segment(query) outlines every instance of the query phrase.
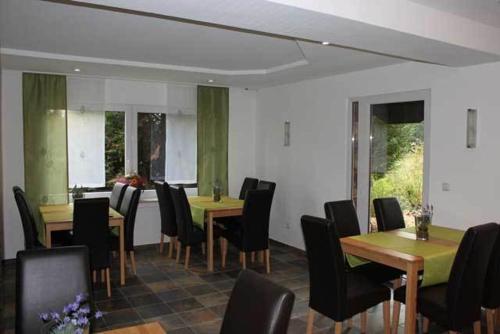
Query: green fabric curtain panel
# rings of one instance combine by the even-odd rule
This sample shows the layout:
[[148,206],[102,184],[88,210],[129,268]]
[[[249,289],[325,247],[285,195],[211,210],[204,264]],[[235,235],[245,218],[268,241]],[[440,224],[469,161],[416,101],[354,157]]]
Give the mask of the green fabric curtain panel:
[[28,197],[32,202],[37,210],[39,205],[67,203],[68,199],[67,144],[67,127],[66,76],[26,73],[23,76],[23,105],[24,139],[25,183],[25,190]]
[[212,194],[214,184],[218,182],[224,195],[228,194],[228,133],[229,111],[229,88],[216,87],[198,86],[197,93],[197,171],[198,193],[201,196],[208,196]]

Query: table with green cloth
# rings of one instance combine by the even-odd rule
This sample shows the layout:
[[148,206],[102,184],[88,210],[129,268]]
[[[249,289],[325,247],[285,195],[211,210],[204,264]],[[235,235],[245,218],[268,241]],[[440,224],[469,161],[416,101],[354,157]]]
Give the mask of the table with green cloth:
[[221,201],[217,202],[214,202],[212,196],[190,196],[188,199],[190,204],[193,223],[203,229],[207,210],[230,209],[243,207],[244,201],[225,196],[221,197]]
[[[410,227],[393,231],[379,232],[355,236],[350,238],[371,244],[415,256],[421,256],[424,260],[424,269],[421,286],[428,286],[447,282],[449,277],[452,265],[460,242],[465,232],[460,230],[432,225],[429,225],[429,240],[416,240],[414,227]],[[370,261],[346,253],[347,261],[351,267],[356,267],[364,264]]]

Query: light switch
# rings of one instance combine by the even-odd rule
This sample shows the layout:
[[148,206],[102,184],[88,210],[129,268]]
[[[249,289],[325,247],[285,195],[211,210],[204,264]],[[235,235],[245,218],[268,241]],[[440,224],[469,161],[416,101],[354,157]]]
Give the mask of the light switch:
[[450,191],[450,184],[446,182],[443,182],[442,185],[442,191]]

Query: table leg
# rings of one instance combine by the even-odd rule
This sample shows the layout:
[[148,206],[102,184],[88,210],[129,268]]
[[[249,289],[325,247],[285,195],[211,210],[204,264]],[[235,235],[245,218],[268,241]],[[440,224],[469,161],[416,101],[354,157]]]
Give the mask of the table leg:
[[46,248],[51,248],[52,245],[51,240],[51,234],[52,232],[49,226],[48,227],[46,223],[45,226],[45,244]]
[[207,232],[207,270],[210,272],[214,272],[213,253],[214,249],[213,244],[213,214],[210,212],[208,212],[207,227],[208,231]]
[[120,282],[122,286],[125,285],[125,252],[124,239],[124,235],[125,231],[124,230],[124,222],[122,221],[119,227],[119,240],[120,246],[119,244],[120,250]]
[[418,276],[418,272],[416,264],[412,263],[408,263],[407,268],[406,296],[405,323],[405,334],[414,334],[415,330],[417,305],[417,292]]

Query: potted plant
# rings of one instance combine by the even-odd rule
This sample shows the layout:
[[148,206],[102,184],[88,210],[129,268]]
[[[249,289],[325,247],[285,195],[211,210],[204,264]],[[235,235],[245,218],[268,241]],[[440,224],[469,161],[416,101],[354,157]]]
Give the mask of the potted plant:
[[433,205],[424,205],[426,206],[415,208],[414,212],[416,235],[417,240],[429,240],[429,233],[428,229],[432,222],[433,210]]
[[83,186],[77,187],[79,186],[75,184],[71,191],[72,196],[73,200],[78,199],[84,198],[84,192],[85,190]]
[[78,294],[75,299],[75,301],[66,305],[63,309],[62,313],[52,311],[40,314],[40,318],[44,324],[41,331],[42,334],[85,334],[89,333],[90,321],[93,318],[98,319],[102,317],[102,313],[98,310],[93,315],[87,302],[87,296],[84,294]]

